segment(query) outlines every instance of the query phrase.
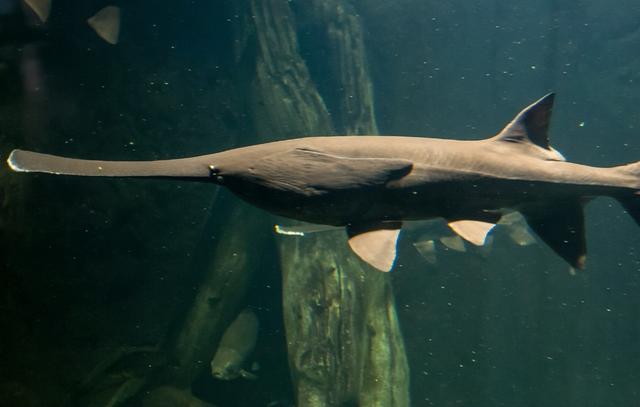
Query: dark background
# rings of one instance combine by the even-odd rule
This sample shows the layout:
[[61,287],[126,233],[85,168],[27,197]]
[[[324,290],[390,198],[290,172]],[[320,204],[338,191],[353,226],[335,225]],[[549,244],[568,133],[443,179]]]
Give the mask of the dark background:
[[[640,373],[639,322],[640,238],[637,227],[614,201],[600,198],[587,208],[588,269],[571,276],[566,265],[541,244],[519,249],[498,233],[491,254],[442,252],[437,266],[427,265],[407,242],[402,240],[393,282],[412,375],[412,401],[416,406],[631,406],[638,402]],[[20,389],[42,405],[62,405],[99,361],[115,349],[161,342],[194,294],[199,274],[198,260],[210,239],[218,239],[215,216],[234,199],[214,201],[215,186],[136,180],[73,179],[9,173],[5,167],[0,174],[1,196],[0,333],[0,389]],[[558,93],[551,129],[551,143],[571,161],[608,166],[640,158],[637,129],[640,125],[640,5],[633,1],[579,0],[566,5],[558,1],[481,1],[353,0],[362,21],[375,93],[377,121],[381,134],[408,134],[470,139],[493,135],[520,109],[551,90]],[[19,2],[8,8],[0,27],[0,150],[4,158],[15,147],[91,158],[118,159],[153,159],[207,153],[258,141],[242,90],[254,73],[233,57],[235,8],[225,1],[164,2],[144,0],[122,3],[121,43],[114,47],[102,42],[84,22],[107,2],[56,0],[48,24],[40,27]],[[264,271],[251,294],[266,336],[257,353],[280,352],[267,367],[279,378],[288,375],[279,312],[277,255],[262,252]],[[316,83],[332,112],[330,80],[321,66],[326,50],[312,24],[300,24],[298,34],[302,53]],[[232,403],[232,396],[209,395],[211,402],[227,401],[227,405],[265,405],[277,397],[264,390],[271,382],[249,384],[261,399]],[[220,387],[219,393],[244,394],[244,390]],[[296,0],[294,10],[304,8],[304,1]]]

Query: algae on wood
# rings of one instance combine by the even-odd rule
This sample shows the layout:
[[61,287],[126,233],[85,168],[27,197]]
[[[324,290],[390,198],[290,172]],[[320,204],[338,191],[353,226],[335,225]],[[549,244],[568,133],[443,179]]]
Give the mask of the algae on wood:
[[[281,238],[279,242],[283,281],[283,303],[290,369],[297,397],[297,405],[308,407],[333,406],[353,402],[361,406],[409,406],[409,376],[403,341],[397,320],[389,276],[375,271],[356,258],[349,250],[344,233],[336,232],[303,238]],[[286,0],[254,1],[247,3],[251,19],[246,19],[243,33],[255,32],[256,48],[255,62],[257,75],[254,88],[256,104],[255,125],[261,136],[281,138],[309,134],[322,134],[334,127],[322,98],[311,79],[307,67],[299,52],[293,16]],[[335,85],[345,88],[344,100],[340,105],[340,109],[347,109],[349,124],[342,127],[358,132],[376,133],[371,83],[368,79],[361,30],[356,18],[348,15],[340,2],[329,2],[326,6],[318,2],[315,6],[319,9],[322,23],[326,24],[341,64]]]
[[361,19],[352,5],[348,2],[341,0],[312,0],[300,9],[299,14],[305,24],[320,25],[318,34],[326,43],[327,56],[326,65],[322,68],[335,77],[336,103],[333,116],[336,127],[346,134],[377,134],[378,130],[375,116],[373,87],[370,76],[364,40],[364,36]]
[[291,371],[298,394],[297,404],[303,406],[337,406],[347,402],[355,402],[359,406],[409,406],[408,386],[409,376],[403,341],[399,327],[389,275],[378,272],[357,259],[349,250],[344,233],[337,231],[302,239],[283,237],[280,245],[283,273],[284,310]]
[[255,76],[246,90],[250,99],[250,108],[258,138],[265,141],[309,134],[313,132],[317,134],[327,134],[332,132],[331,120],[322,97],[316,90],[304,61],[299,55],[296,33],[294,29],[294,17],[287,1],[277,0],[249,0],[237,3],[238,13],[244,17],[237,30],[238,41],[235,50],[237,61],[241,64],[252,61],[255,66]]

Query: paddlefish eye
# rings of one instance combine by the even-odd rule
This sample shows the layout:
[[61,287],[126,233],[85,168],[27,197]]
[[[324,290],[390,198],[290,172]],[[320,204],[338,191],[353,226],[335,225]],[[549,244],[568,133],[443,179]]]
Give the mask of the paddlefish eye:
[[223,182],[224,179],[223,178],[220,174],[220,169],[218,168],[214,165],[209,165],[209,177],[211,178],[215,178],[216,182],[220,183]]

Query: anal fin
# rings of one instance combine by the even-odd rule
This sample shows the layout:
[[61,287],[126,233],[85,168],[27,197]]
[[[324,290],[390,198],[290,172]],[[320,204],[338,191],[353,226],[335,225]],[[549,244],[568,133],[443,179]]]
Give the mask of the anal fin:
[[521,211],[531,228],[548,246],[573,267],[580,269],[584,269],[586,258],[586,239],[583,206],[579,200],[556,202],[553,206],[525,209]]
[[471,220],[461,220],[459,221],[448,222],[448,226],[462,238],[477,246],[481,246],[485,244],[488,233],[495,227],[495,223]]
[[383,222],[374,224],[362,225],[351,225],[347,226],[347,231],[349,238],[349,246],[361,259],[380,271],[389,272],[393,267],[396,257],[396,247],[401,227],[401,222]]

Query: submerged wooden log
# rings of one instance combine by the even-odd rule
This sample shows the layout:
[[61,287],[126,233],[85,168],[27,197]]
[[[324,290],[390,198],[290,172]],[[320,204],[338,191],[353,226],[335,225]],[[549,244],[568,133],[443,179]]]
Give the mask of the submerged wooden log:
[[316,89],[311,79],[305,61],[299,56],[297,37],[294,28],[294,17],[287,0],[248,0],[236,3],[238,14],[244,16],[236,31],[237,40],[235,51],[237,62],[243,64],[252,61],[255,65],[255,76],[246,90],[258,138],[271,142],[275,138],[284,138],[303,135],[312,132],[319,134],[331,134],[333,128],[330,117],[323,99]]
[[[397,320],[389,276],[375,271],[355,257],[349,250],[344,232],[333,232],[302,238],[287,237],[279,240],[283,279],[283,303],[289,362],[298,406],[313,407],[336,406],[352,402],[361,407],[370,406],[403,407],[409,405],[409,372],[402,338]],[[313,83],[304,60],[299,53],[293,15],[286,0],[247,1],[247,12],[252,17],[246,19],[242,32],[255,34],[256,47],[243,46],[243,50],[255,49],[256,77],[253,89],[255,104],[255,124],[262,137],[282,137],[305,134],[322,134],[334,128],[323,99]],[[321,20],[331,32],[331,46],[337,46],[337,58],[341,61],[335,86],[346,88],[339,108],[347,111],[345,128],[356,132],[375,133],[376,127],[373,115],[373,96],[366,66],[361,30],[357,19],[347,17],[339,2],[332,2],[328,8],[317,3]],[[340,17],[337,24],[331,22],[337,12]]]
[[409,372],[402,338],[396,314],[389,274],[378,272],[358,259],[350,252],[343,232],[337,231],[303,238],[281,237],[280,245],[283,273],[283,292],[284,314],[290,363],[294,382],[297,386],[297,406],[337,406],[351,401],[360,406],[409,406],[408,386]]
[[307,24],[322,25],[318,30],[326,43],[327,57],[324,68],[328,74],[336,78],[336,104],[333,115],[336,128],[347,134],[377,134],[378,130],[375,116],[373,86],[371,81],[367,59],[361,20],[351,3],[343,0],[310,0],[308,7],[300,7],[300,13]]
[[232,210],[216,239],[216,245],[210,249],[214,254],[192,304],[175,336],[168,347],[172,356],[169,382],[175,385],[187,388],[204,369],[208,370],[210,361],[226,328],[245,305],[245,297],[251,276],[259,267],[257,252],[259,249],[253,236],[256,227],[266,226],[261,213],[245,205],[236,205]]

